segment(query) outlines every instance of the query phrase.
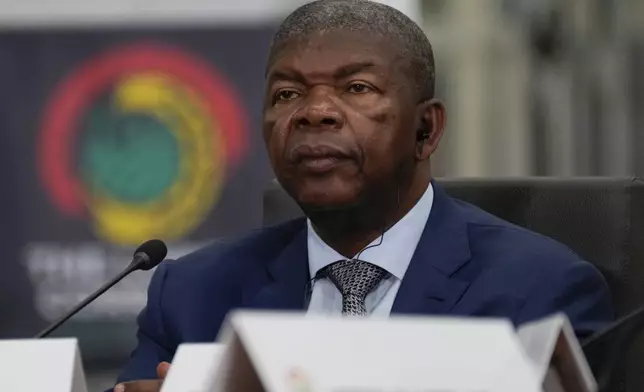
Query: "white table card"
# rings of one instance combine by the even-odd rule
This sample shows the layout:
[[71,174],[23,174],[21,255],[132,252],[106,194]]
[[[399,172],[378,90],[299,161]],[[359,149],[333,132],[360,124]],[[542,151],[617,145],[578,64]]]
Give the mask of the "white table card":
[[527,354],[543,382],[544,391],[569,391],[592,392],[597,391],[598,387],[568,318],[563,314],[557,314],[550,317],[523,325],[518,329],[517,334]]
[[217,368],[223,349],[222,344],[212,343],[189,343],[180,345],[173,359],[170,369],[162,387],[161,392],[208,392],[210,381]]
[[86,384],[80,355],[76,339],[26,339],[24,340],[8,340],[0,341],[0,391],[40,392],[44,391],[51,392],[87,392]]
[[231,390],[281,392],[348,392],[352,391],[407,392],[451,391],[468,392],[542,392],[543,371],[528,356],[512,325],[505,320],[431,317],[348,318],[288,313],[238,312],[231,316],[219,339],[227,345],[220,365],[212,380],[211,390],[223,392]]

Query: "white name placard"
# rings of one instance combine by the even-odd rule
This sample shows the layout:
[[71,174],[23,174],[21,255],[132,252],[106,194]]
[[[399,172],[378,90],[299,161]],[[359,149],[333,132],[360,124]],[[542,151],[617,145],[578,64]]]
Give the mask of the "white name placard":
[[543,379],[537,365],[528,356],[511,323],[505,320],[431,317],[351,318],[281,313],[258,313],[240,312],[232,315],[220,338],[226,345],[222,361],[212,380],[212,391],[242,390],[249,392],[259,391],[280,392],[333,392],[350,391],[407,392],[448,391],[471,392],[541,392]]
[[0,391],[40,392],[44,391],[51,392],[87,392],[86,384],[80,355],[76,339],[26,339],[24,340],[8,340],[0,341]]
[[190,343],[180,345],[173,359],[170,369],[162,387],[161,392],[210,392],[208,388],[219,364],[223,350],[223,345],[216,343]]

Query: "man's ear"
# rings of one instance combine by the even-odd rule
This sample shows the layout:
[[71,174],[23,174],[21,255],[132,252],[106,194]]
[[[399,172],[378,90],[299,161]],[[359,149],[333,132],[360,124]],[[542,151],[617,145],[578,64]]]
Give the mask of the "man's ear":
[[416,150],[416,158],[419,160],[426,160],[435,152],[445,129],[446,121],[446,110],[444,104],[439,100],[434,98],[420,103],[418,107],[418,126],[416,136],[417,149]]

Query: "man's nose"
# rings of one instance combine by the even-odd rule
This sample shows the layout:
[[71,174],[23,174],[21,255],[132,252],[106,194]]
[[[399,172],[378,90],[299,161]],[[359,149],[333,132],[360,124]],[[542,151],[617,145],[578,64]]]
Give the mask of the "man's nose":
[[308,127],[317,128],[339,129],[343,127],[344,123],[343,115],[337,106],[333,101],[332,97],[327,94],[317,94],[309,96],[305,106],[296,115],[294,119],[294,124],[298,128]]

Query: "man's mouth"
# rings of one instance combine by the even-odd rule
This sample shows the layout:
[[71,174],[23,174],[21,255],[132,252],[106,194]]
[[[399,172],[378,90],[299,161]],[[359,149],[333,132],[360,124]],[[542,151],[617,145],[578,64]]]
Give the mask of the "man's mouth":
[[337,147],[328,145],[301,145],[292,150],[291,161],[307,171],[318,173],[322,173],[330,171],[343,164],[349,163],[353,160],[350,154]]
[[318,158],[308,158],[304,159],[299,163],[302,167],[311,172],[322,173],[330,171],[334,169],[338,166],[350,162],[349,158],[324,157],[320,157]]

